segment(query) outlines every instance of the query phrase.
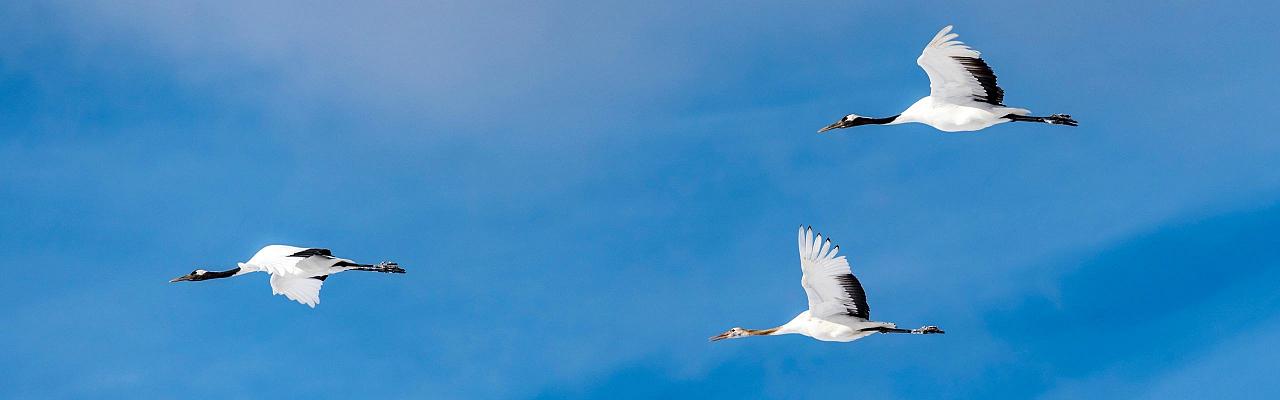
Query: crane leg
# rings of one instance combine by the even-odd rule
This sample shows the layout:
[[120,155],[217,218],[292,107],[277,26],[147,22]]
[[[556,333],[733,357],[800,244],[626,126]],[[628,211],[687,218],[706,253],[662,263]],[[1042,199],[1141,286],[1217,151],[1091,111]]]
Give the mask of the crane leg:
[[917,334],[943,334],[945,332],[936,326],[926,326],[912,330],[905,329],[884,327],[870,328],[862,329],[865,331],[875,331],[881,333],[894,333]]
[[1065,114],[1054,114],[1047,116],[1028,116],[1012,114],[1009,114],[1001,117],[1016,122],[1034,122],[1058,125],[1074,126],[1078,126],[1078,122],[1069,115]]
[[383,262],[376,265],[364,264],[357,264],[343,261],[334,264],[338,267],[347,267],[359,271],[368,271],[388,273],[405,273],[404,269],[394,262]]

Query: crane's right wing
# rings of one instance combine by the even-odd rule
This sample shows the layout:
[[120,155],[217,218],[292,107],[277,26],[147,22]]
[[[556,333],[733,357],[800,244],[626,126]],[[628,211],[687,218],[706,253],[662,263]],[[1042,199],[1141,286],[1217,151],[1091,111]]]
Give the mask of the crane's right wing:
[[821,317],[844,314],[863,319],[869,319],[869,308],[864,291],[859,281],[852,273],[846,257],[837,255],[840,246],[832,246],[830,239],[825,239],[819,234],[815,234],[811,228],[801,227],[798,234],[799,249],[802,271],[802,285],[808,298],[810,316]]
[[320,301],[319,294],[323,281],[326,276],[310,277],[296,277],[277,275],[273,274],[270,279],[270,283],[274,294],[283,295],[290,299],[309,306],[314,309]]
[[296,252],[289,256],[294,257],[300,257],[304,258],[312,256],[318,256],[331,258],[333,257],[332,253],[329,249],[321,248],[309,248]]
[[997,80],[993,71],[980,56],[979,52],[967,46],[962,42],[954,40],[959,35],[951,32],[953,27],[949,25],[939,31],[918,57],[917,63],[926,73],[930,81],[930,96],[957,104],[967,104],[983,103],[996,106],[1003,106],[1004,90],[997,85]]
[[264,247],[246,262],[240,264],[240,268],[255,271],[264,271],[274,276],[278,275],[285,276],[309,276],[327,271],[327,267],[316,267],[309,264],[302,265],[303,261],[315,257],[323,259],[333,259],[330,250],[321,248],[308,248],[284,245],[269,245]]

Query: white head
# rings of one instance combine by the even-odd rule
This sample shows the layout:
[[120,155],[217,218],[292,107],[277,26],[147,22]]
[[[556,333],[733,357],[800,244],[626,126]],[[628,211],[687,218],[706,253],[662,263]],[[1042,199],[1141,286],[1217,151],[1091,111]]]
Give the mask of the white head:
[[200,281],[204,280],[229,277],[234,275],[240,268],[237,268],[229,271],[217,272],[212,272],[201,269],[197,269],[186,275],[172,279],[170,282],[193,281]]
[[830,130],[837,129],[847,128],[855,126],[867,124],[871,120],[869,118],[854,114],[848,114],[837,121],[819,130],[818,133],[822,133]]
[[710,338],[711,341],[717,341],[725,339],[742,338],[740,337],[752,336],[752,331],[739,327],[733,327],[727,331],[716,336]]

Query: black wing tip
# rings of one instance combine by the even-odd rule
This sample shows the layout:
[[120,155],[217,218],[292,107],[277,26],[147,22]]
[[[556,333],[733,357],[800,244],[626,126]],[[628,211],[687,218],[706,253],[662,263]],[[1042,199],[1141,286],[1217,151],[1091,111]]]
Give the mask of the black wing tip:
[[978,96],[978,95],[973,96],[975,101],[989,104],[997,106],[1003,106],[1004,90],[998,86],[997,78],[994,72],[986,62],[980,57],[952,56],[979,84],[982,88],[985,95]]
[[854,307],[853,309],[846,309],[847,313],[852,316],[866,319],[870,318],[870,307],[867,301],[866,293],[857,277],[853,273],[835,276],[836,281],[844,288],[845,294]]

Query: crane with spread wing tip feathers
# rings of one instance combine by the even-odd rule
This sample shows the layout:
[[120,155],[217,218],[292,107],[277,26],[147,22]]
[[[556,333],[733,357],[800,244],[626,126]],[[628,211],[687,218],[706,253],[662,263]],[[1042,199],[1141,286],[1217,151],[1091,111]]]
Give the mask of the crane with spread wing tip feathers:
[[917,63],[926,73],[930,82],[930,94],[916,102],[900,114],[882,118],[877,118],[848,114],[836,122],[820,129],[817,133],[864,125],[893,125],[912,122],[925,124],[945,132],[974,131],[1007,122],[1032,122],[1056,125],[1077,126],[1077,121],[1067,114],[1054,114],[1047,116],[1031,116],[1028,109],[1007,107],[1003,104],[1004,90],[998,86],[994,72],[980,56],[979,52],[956,40],[958,34],[952,32],[952,26],[948,25],[936,34],[917,59]]
[[865,293],[859,281],[852,273],[846,257],[837,255],[840,246],[833,246],[831,240],[815,233],[811,227],[801,227],[798,234],[798,240],[802,272],[801,284],[808,298],[809,309],[801,313],[785,324],[774,328],[754,330],[735,327],[709,339],[714,341],[755,336],[773,336],[785,334],[800,334],[824,341],[849,342],[877,333],[939,334],[946,333],[936,326],[926,326],[911,330],[897,328],[895,323],[870,321],[870,312]]
[[406,271],[394,262],[384,262],[377,264],[360,264],[348,259],[334,257],[329,249],[299,247],[283,245],[268,245],[260,250],[246,262],[238,263],[238,267],[223,271],[209,271],[202,269],[194,270],[189,274],[172,279],[170,282],[199,281],[237,276],[253,272],[265,272],[269,274],[273,294],[283,295],[290,299],[314,308],[320,301],[319,292],[323,283],[330,275],[347,271],[367,271],[404,274]]

